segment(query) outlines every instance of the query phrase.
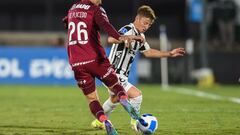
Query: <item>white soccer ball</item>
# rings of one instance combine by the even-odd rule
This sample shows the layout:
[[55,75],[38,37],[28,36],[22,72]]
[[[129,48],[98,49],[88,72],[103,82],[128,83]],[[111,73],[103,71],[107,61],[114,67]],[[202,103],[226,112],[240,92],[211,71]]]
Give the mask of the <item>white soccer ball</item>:
[[155,117],[151,114],[143,114],[141,117],[144,121],[148,123],[148,126],[145,126],[143,125],[139,122],[137,122],[137,130],[142,133],[145,134],[152,134],[157,130],[158,126],[158,122],[156,118],[157,117]]

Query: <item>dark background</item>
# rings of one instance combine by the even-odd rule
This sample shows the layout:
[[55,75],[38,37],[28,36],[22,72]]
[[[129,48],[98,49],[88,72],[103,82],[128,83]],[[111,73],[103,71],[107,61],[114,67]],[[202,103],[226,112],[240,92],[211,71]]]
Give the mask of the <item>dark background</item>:
[[[0,30],[23,31],[63,31],[61,20],[67,13],[67,11],[71,4],[77,0],[26,0],[22,1],[18,0],[5,0],[0,2]],[[158,26],[162,23],[166,24],[168,28],[168,33],[170,37],[176,38],[180,37],[184,37],[185,29],[185,0],[103,0],[103,5],[108,15],[111,22],[117,29],[126,24],[133,21],[137,8],[142,4],[146,4],[152,7],[155,11],[158,18],[156,22],[152,27],[147,33],[151,36],[158,36],[159,30]]]

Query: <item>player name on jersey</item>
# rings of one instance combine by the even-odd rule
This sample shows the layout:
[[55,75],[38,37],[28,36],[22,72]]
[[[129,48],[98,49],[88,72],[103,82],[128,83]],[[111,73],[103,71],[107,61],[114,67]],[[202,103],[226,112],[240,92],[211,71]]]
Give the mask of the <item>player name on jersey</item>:
[[73,12],[69,13],[69,18],[87,18],[87,13],[85,12]]

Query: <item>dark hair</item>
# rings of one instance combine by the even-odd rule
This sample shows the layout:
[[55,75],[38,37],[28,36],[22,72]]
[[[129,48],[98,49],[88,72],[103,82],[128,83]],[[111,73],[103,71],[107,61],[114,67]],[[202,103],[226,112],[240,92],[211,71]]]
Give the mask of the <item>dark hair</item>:
[[137,13],[137,15],[143,16],[151,19],[153,23],[156,19],[156,18],[155,14],[153,10],[150,6],[144,5],[142,5],[142,6],[138,8]]

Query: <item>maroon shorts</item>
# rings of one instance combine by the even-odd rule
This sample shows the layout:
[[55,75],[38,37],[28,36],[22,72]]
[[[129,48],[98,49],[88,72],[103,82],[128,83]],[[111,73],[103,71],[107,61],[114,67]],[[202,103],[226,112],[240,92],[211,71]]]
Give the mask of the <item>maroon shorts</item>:
[[80,64],[75,64],[78,66],[72,67],[72,68],[74,72],[74,76],[76,81],[77,81],[78,85],[82,90],[85,95],[87,95],[95,91],[96,89],[95,81],[95,77],[102,81],[105,85],[109,87],[114,85],[114,84],[118,82],[118,79],[114,70],[108,59],[103,60],[105,61],[99,61],[95,60],[90,62],[83,62]]

